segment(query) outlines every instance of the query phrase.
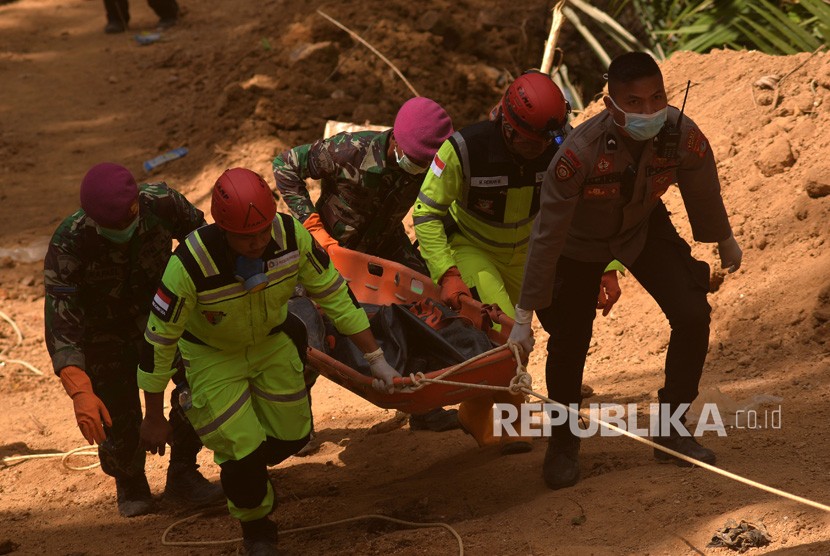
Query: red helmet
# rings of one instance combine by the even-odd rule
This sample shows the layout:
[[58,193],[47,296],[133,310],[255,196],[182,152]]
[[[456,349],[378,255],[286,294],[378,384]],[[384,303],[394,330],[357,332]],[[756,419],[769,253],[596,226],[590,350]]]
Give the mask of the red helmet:
[[224,230],[234,233],[247,234],[257,233],[270,226],[276,214],[276,206],[274,197],[268,185],[260,175],[250,170],[242,168],[233,168],[225,171],[214,184],[211,202],[211,213],[217,225]]
[[553,139],[557,131],[567,123],[567,115],[570,111],[570,107],[558,86],[546,75],[537,71],[531,71],[520,76],[509,86],[502,99],[501,110],[504,120],[523,136],[533,140],[549,140]]

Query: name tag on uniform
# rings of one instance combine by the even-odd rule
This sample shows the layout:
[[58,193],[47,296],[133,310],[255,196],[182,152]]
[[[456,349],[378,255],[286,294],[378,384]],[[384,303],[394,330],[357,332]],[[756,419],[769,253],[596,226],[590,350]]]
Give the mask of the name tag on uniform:
[[267,270],[272,270],[276,268],[299,260],[299,251],[294,251],[282,256],[268,260],[266,264]]
[[585,199],[598,200],[619,198],[620,194],[620,188],[619,184],[612,184],[614,185],[598,186],[585,186],[583,196]]
[[491,176],[487,177],[471,177],[471,185],[474,187],[503,187],[508,185],[508,176]]

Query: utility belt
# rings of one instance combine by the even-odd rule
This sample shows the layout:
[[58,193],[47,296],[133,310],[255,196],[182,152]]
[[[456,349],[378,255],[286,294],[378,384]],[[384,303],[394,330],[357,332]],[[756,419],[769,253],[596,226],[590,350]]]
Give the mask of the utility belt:
[[[301,319],[289,311],[285,320],[280,324],[274,327],[268,332],[267,336],[273,336],[283,331],[291,340],[294,344],[303,363],[305,365],[307,358],[308,339],[307,332],[305,325]],[[181,337],[188,342],[209,347],[213,347],[185,329]]]

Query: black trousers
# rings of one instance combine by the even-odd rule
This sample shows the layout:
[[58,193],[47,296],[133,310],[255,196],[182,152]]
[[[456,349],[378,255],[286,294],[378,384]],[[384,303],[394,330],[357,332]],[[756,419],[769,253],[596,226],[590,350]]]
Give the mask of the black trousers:
[[239,460],[229,460],[221,464],[220,480],[225,494],[238,508],[254,508],[261,504],[267,493],[267,484],[269,480],[267,467],[277,465],[303,448],[309,440],[309,436],[293,441],[282,440],[268,436],[255,451]]
[[[133,478],[144,474],[146,451],[139,446],[139,437],[142,414],[136,370],[138,366],[138,342],[85,345],[86,372],[89,376],[95,393],[107,408],[112,420],[112,426],[104,428],[107,438],[97,449],[102,470],[108,475],[121,478]],[[170,423],[173,429],[173,442],[170,459],[171,463],[195,465],[197,453],[203,448],[201,441],[179,405],[178,397],[175,391],[171,397]]]
[[[128,0],[104,0],[107,17],[108,22],[112,22],[128,24],[130,19]],[[148,4],[161,19],[174,18],[178,17],[179,8],[176,0],[148,0]]]
[[[664,206],[661,202],[651,214],[645,247],[629,271],[655,300],[669,320],[671,334],[665,364],[665,384],[657,393],[661,402],[671,404],[690,403],[697,397],[699,382],[707,353],[711,309],[706,298],[709,288],[709,267],[707,263],[693,259],[689,245],[678,235]],[[546,378],[549,397],[563,404],[580,403],[584,365],[591,338],[600,280],[607,262],[595,263],[580,262],[563,256],[558,261],[551,306],[537,312],[539,320],[550,336],[547,346]],[[650,334],[654,332],[640,328],[637,333]]]

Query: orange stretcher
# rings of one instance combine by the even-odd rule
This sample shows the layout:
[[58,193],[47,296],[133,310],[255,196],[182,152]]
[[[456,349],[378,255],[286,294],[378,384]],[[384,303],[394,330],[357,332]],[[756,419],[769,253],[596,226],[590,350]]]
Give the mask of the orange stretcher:
[[[380,305],[414,303],[426,297],[439,299],[440,288],[429,278],[401,264],[334,246],[328,251],[333,263],[347,281],[359,302]],[[406,389],[390,394],[373,390],[371,378],[340,362],[319,350],[309,347],[307,365],[329,379],[379,407],[399,410],[409,413],[423,413],[431,409],[455,404],[487,394],[487,390],[466,386],[430,383],[413,390]],[[510,350],[504,347],[481,358],[454,366],[456,370],[442,378],[446,380],[472,385],[508,386],[516,374],[516,363]],[[506,343],[514,321],[496,307],[484,305],[464,295],[460,314],[479,326],[498,347]],[[396,385],[411,387],[416,385],[410,377],[395,380]],[[436,378],[445,373],[450,367],[423,374],[424,378]],[[498,322],[501,326],[499,332],[493,329],[491,322]]]

